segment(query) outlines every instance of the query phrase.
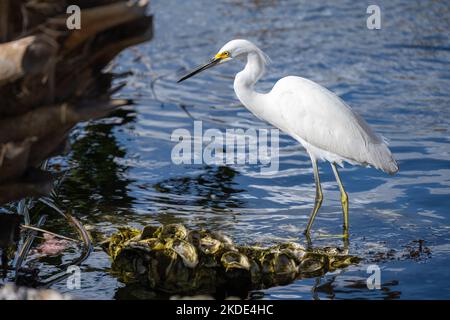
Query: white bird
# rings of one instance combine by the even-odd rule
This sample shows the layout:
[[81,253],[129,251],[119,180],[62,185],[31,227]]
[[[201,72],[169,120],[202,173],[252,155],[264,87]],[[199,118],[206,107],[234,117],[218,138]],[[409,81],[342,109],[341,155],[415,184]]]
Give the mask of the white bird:
[[178,81],[178,83],[208,68],[236,59],[246,59],[246,67],[236,75],[234,82],[234,89],[237,96],[244,106],[259,118],[268,122],[291,136],[303,145],[310,157],[312,164],[316,189],[315,203],[304,234],[309,236],[312,224],[323,200],[317,161],[322,160],[329,161],[340,189],[344,221],[344,229],[343,238],[348,239],[348,197],[339,175],[336,164],[342,165],[346,162],[353,165],[372,166],[390,174],[396,173],[399,168],[388,147],[385,139],[373,131],[366,122],[335,94],[324,87],[310,80],[295,76],[288,76],[279,80],[268,93],[261,93],[254,90],[255,83],[263,76],[269,58],[256,46],[248,40],[238,39],[226,43],[209,62],[193,70]]

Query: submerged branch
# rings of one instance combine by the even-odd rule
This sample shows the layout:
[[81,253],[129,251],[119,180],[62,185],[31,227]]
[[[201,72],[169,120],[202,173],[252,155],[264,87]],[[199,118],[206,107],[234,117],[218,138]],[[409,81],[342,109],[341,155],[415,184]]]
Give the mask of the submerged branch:
[[23,225],[23,223],[20,227],[23,229],[27,229],[36,231],[54,236],[54,237],[66,240],[73,242],[79,243],[81,241],[61,235],[53,232],[36,227],[29,225]]

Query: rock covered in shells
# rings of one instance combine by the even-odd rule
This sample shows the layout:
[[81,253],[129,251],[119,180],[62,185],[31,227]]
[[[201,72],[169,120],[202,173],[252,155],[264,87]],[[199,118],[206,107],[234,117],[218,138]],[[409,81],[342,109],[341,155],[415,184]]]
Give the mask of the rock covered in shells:
[[181,224],[169,224],[160,227],[146,226],[142,231],[132,228],[121,228],[107,240],[102,243],[102,247],[113,259],[112,270],[124,283],[136,283],[144,285],[150,289],[173,294],[205,293],[210,294],[222,290],[242,288],[249,290],[287,284],[300,277],[310,277],[353,264],[360,260],[356,257],[347,255],[335,248],[307,250],[299,244],[290,242],[276,245],[266,248],[254,246],[238,246],[227,236],[205,230],[189,230]]

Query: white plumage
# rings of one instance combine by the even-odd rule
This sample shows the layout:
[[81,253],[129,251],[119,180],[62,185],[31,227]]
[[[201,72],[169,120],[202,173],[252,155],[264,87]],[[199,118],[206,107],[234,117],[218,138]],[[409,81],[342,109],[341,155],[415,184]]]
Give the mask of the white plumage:
[[348,236],[348,228],[346,224],[348,209],[347,195],[340,180],[335,164],[347,163],[374,167],[390,174],[398,172],[398,166],[389,149],[385,140],[371,129],[368,124],[334,93],[310,80],[295,76],[290,76],[283,78],[276,83],[269,93],[260,93],[254,90],[254,85],[263,75],[268,58],[260,49],[247,40],[238,39],[228,42],[208,64],[197,69],[184,77],[180,81],[212,66],[237,58],[246,59],[246,67],[235,76],[234,89],[239,100],[255,115],[290,135],[302,144],[310,156],[313,163],[316,185],[316,199],[314,208],[308,225],[307,233],[311,225],[323,199],[316,160],[325,160],[331,163],[341,191],[344,214],[344,231]]

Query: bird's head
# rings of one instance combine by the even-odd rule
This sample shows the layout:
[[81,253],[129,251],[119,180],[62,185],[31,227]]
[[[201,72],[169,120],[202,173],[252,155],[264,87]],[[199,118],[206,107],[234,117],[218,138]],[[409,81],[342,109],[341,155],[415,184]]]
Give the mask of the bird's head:
[[230,41],[223,46],[214,57],[216,59],[221,59],[221,62],[225,62],[231,59],[240,58],[245,58],[249,53],[256,52],[260,52],[260,49],[250,41],[243,39],[236,39]]
[[252,53],[256,53],[262,56],[265,62],[267,62],[267,56],[255,45],[251,42],[247,40],[241,39],[236,39],[228,42],[219,50],[217,54],[206,63],[197,67],[178,80],[180,82],[185,80],[205,70],[217,65],[230,61],[234,59],[243,58],[247,57],[248,54]]

